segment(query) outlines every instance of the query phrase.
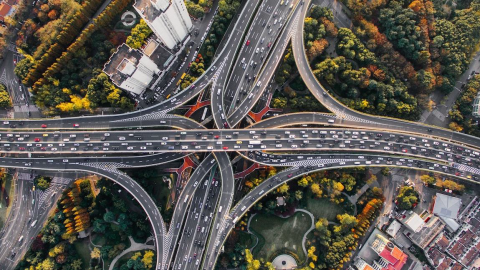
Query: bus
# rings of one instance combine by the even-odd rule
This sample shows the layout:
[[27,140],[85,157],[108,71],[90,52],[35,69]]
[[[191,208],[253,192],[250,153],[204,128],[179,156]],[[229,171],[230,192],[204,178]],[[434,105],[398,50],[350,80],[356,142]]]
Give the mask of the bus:
[[31,227],[34,227],[36,225],[37,221],[38,220],[36,220],[32,222]]
[[204,111],[202,116],[201,121],[204,121],[208,110],[208,107],[206,107]]
[[180,79],[176,84],[176,86],[180,85],[181,81],[182,82],[186,75],[186,73],[183,73]]
[[257,145],[263,143],[259,140],[252,140],[248,142],[250,143],[248,144]]
[[23,235],[19,238],[18,242],[21,243],[23,240],[24,236]]

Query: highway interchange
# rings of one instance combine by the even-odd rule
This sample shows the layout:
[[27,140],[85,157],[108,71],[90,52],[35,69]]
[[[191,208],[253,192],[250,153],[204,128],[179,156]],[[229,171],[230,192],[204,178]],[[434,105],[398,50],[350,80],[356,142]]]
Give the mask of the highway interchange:
[[[293,1],[291,7],[272,0],[259,1],[247,0],[222,50],[204,74],[189,87],[171,98],[151,107],[130,113],[116,115],[27,120],[9,119],[0,124],[0,166],[5,167],[60,171],[83,171],[103,176],[113,180],[131,193],[144,209],[152,225],[157,254],[157,269],[211,269],[215,263],[223,243],[237,220],[257,201],[270,190],[296,177],[318,170],[360,166],[383,166],[412,168],[440,173],[471,181],[477,181],[480,176],[480,139],[464,134],[411,122],[368,115],[351,110],[332,97],[313,76],[304,52],[302,23],[311,1]],[[278,116],[261,121],[245,129],[235,128],[255,104],[265,91],[271,91],[270,82],[289,40],[292,40],[294,55],[300,74],[315,97],[334,114],[302,113]],[[155,204],[143,188],[119,169],[160,165],[183,158],[193,152],[210,152],[192,175],[178,199],[170,225],[165,224]],[[229,154],[237,153],[252,161],[271,166],[288,167],[254,189],[232,208],[235,183]],[[218,129],[208,129],[193,120],[168,113],[188,102],[201,92],[210,89],[213,118]]]

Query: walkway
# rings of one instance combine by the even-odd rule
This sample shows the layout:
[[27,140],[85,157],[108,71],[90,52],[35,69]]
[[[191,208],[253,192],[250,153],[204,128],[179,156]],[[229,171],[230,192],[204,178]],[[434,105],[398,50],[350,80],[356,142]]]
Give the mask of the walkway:
[[[113,270],[114,267],[116,263],[121,257],[129,252],[136,251],[138,251],[148,249],[155,250],[155,246],[153,245],[148,245],[141,243],[139,243],[135,242],[131,236],[129,236],[130,243],[130,247],[126,249],[114,258],[110,264],[109,269],[109,270]],[[149,240],[150,239],[147,239],[147,243]]]

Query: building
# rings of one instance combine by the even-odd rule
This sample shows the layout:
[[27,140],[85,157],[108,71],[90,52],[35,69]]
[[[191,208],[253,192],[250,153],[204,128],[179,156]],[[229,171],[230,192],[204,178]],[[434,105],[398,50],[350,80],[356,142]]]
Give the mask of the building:
[[135,0],[134,7],[159,39],[167,48],[172,49],[178,44],[186,40],[193,27],[193,25],[183,0]]
[[396,238],[397,234],[401,228],[402,226],[402,224],[396,220],[393,220],[392,222],[387,229],[386,232],[388,235],[394,238]]
[[480,93],[479,91],[475,99],[474,100],[473,105],[472,116],[478,118],[480,118]]
[[412,212],[402,217],[397,217],[407,228],[403,233],[414,243],[421,248],[425,250],[425,249],[439,234],[445,227],[445,223],[438,217],[432,214],[427,215],[424,219],[415,213]]
[[354,264],[358,270],[401,270],[405,265],[409,256],[396,246],[383,235],[380,233],[376,233],[374,237],[373,241],[367,241],[368,247],[364,247],[372,250],[376,254],[376,258],[370,257],[371,262],[367,262],[368,259],[361,257],[355,260]]
[[460,198],[455,197],[439,193],[437,193],[433,210],[433,213],[441,217],[448,218],[456,220],[462,203]]
[[7,16],[11,16],[15,11],[15,10],[14,6],[17,4],[17,0],[9,0],[5,1],[2,1],[0,4],[0,21],[4,23],[5,19]]
[[116,52],[111,56],[109,60],[104,66],[103,70],[117,87],[137,95],[142,94],[147,88],[153,79],[155,75],[159,74],[160,71],[155,63],[141,51],[132,49],[125,44],[123,44],[118,47]]
[[419,232],[423,227],[425,225],[425,221],[416,213],[412,211],[411,212],[406,218],[402,220],[402,223],[410,230],[415,233]]

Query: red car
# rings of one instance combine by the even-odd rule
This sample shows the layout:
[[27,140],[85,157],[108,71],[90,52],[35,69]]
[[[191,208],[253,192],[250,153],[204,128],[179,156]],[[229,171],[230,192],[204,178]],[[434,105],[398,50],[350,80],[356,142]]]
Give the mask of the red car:
[[19,147],[20,152],[21,151],[25,151],[25,147]]
[[250,40],[247,40],[246,45],[247,46],[249,46],[250,42]]
[[79,124],[73,124],[73,127],[79,127]]
[[43,128],[47,128],[47,125],[46,124],[42,124],[41,127]]
[[228,148],[229,147],[225,146],[224,145],[223,150],[228,150]]
[[35,138],[34,141],[36,142],[40,142],[40,138]]
[[215,139],[219,139],[219,135],[215,135],[214,137]]
[[268,43],[267,47],[270,48],[272,43],[270,43],[272,42]]
[[224,124],[225,129],[226,128],[228,128],[228,125],[226,121]]

